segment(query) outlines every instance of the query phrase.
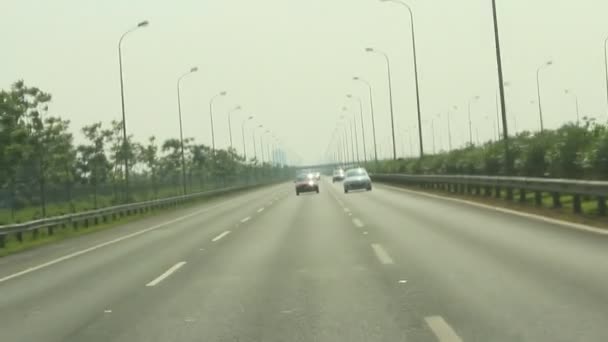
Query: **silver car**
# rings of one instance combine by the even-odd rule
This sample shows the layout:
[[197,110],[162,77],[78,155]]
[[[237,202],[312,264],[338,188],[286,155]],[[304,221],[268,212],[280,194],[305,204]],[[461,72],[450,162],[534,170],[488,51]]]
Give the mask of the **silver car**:
[[345,178],[343,182],[344,188],[344,193],[347,193],[352,190],[363,189],[370,191],[372,190],[372,185],[371,180],[368,174],[365,169],[361,168],[356,168],[354,169],[350,169],[346,171]]

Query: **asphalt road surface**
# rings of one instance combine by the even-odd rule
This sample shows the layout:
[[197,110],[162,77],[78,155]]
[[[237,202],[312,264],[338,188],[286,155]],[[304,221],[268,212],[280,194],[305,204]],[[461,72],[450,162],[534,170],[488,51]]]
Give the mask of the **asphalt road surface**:
[[339,184],[321,182],[321,193],[296,196],[292,184],[273,186],[144,219],[120,227],[0,259],[0,341],[122,341],[446,341],[537,341],[608,341],[608,237],[529,218],[411,193],[376,184],[372,192],[343,193]]

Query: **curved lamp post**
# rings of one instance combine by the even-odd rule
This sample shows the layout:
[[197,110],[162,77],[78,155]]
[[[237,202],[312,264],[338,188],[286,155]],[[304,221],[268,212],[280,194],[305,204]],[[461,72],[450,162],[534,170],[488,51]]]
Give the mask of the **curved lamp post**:
[[121,35],[118,45],[119,63],[120,84],[121,98],[122,123],[123,137],[123,150],[124,156],[125,178],[125,188],[126,200],[129,201],[129,171],[127,149],[127,143],[126,120],[125,108],[124,85],[123,75],[122,56],[122,43],[124,38],[130,33],[140,28],[148,26],[149,22],[147,20],[139,23],[134,27],[130,29]]

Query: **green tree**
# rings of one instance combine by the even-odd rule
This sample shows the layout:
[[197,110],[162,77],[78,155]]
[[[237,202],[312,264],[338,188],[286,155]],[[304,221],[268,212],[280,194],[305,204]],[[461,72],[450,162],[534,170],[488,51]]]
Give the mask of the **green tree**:
[[164,154],[161,158],[161,164],[160,171],[163,179],[173,186],[173,190],[179,189],[181,173],[180,174],[181,158],[181,144],[179,139],[167,139],[162,145],[161,149]]
[[154,197],[157,198],[158,196],[158,188],[159,166],[158,146],[156,143],[156,138],[152,136],[148,138],[148,144],[144,146],[145,145],[139,145],[137,150],[139,151],[137,159],[146,167],[148,173],[149,173],[152,184]]
[[35,87],[27,87],[23,81],[18,81],[12,85],[10,91],[0,91],[0,122],[3,128],[0,134],[0,163],[4,166],[0,176],[0,181],[8,187],[11,200],[11,205],[13,216],[16,209],[27,204],[31,201],[32,183],[39,183],[41,202],[43,214],[45,210],[44,199],[44,170],[42,160],[44,153],[40,140],[40,133],[43,127],[41,115],[47,112],[51,96]]
[[85,184],[90,184],[93,188],[93,195],[94,207],[98,209],[98,196],[100,184],[107,182],[111,168],[111,165],[106,155],[106,144],[109,139],[109,131],[103,130],[101,121],[100,122],[84,127],[82,131],[89,142],[87,145],[81,145],[77,147],[78,158],[76,167],[81,178],[81,182]]

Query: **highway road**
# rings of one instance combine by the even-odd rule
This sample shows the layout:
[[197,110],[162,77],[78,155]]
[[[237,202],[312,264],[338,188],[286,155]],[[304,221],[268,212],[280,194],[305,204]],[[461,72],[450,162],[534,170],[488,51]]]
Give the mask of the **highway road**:
[[608,237],[602,235],[466,204],[434,198],[376,184],[373,191],[344,194],[338,184],[321,181],[321,193],[296,196],[291,183],[256,190],[143,219],[123,226],[0,259],[0,341],[121,341],[439,341],[446,342],[469,341],[608,341]]

